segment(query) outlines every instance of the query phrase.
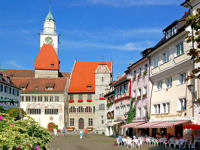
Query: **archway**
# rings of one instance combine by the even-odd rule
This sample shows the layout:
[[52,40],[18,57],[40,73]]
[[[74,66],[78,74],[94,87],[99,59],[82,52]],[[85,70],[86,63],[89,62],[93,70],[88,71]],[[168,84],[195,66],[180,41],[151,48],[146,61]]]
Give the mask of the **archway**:
[[52,132],[55,125],[53,122],[50,122],[48,125],[48,130]]
[[79,129],[84,129],[84,122],[83,118],[80,118],[79,121]]

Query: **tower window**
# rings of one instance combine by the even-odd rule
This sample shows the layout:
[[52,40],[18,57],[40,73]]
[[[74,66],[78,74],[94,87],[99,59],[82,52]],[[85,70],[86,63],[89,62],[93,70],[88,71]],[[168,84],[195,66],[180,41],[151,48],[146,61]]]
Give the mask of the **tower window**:
[[54,66],[54,64],[51,64],[51,68],[55,67]]

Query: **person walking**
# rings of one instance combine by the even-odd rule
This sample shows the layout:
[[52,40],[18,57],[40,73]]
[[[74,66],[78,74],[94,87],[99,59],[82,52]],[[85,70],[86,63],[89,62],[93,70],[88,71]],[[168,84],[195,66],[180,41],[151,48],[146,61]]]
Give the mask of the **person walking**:
[[83,133],[82,129],[80,132],[80,139],[82,139]]
[[84,136],[87,137],[88,137],[87,133],[88,135],[88,131],[87,127],[84,131]]
[[53,129],[54,135],[55,136],[57,136],[57,129],[55,128]]
[[65,128],[63,126],[62,132],[63,136],[65,136],[65,132],[66,132]]

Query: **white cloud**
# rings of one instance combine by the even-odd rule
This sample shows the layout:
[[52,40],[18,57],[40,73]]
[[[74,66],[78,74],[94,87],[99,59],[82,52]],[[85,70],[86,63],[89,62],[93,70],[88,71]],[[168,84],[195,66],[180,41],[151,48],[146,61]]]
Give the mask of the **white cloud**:
[[146,37],[148,35],[155,35],[162,34],[162,29],[160,28],[139,28],[137,29],[105,29],[98,31],[93,31],[75,30],[61,30],[63,34],[63,35],[67,35],[67,37],[73,37],[87,39],[93,39],[103,40],[105,41],[106,39],[110,41],[112,39],[118,39],[122,40],[122,38],[125,39],[129,39],[133,37],[143,36]]
[[69,49],[66,47],[75,48],[88,48],[93,49],[91,48],[95,49],[97,48],[104,49],[117,50],[124,51],[140,51],[152,46],[153,46],[154,42],[149,41],[137,42],[129,42],[122,44],[112,44],[98,43],[82,41],[63,41],[62,44],[64,48]]
[[127,7],[141,5],[139,6],[144,5],[175,5],[180,4],[184,1],[180,0],[86,0],[86,2],[94,5],[102,4],[103,5],[108,5],[116,7]]
[[13,60],[11,60],[7,62],[8,66],[9,64],[10,66],[18,69],[23,68],[23,67]]

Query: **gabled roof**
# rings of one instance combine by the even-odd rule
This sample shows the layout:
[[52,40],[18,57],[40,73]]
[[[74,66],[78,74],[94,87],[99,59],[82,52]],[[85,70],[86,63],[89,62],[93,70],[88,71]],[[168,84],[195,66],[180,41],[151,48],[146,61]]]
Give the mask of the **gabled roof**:
[[44,44],[41,49],[38,55],[35,60],[35,70],[59,70],[59,60],[57,55],[55,51],[53,46],[50,44]]
[[188,15],[191,15],[189,14],[191,13],[186,11],[184,14],[184,16],[180,19],[175,21],[163,30],[164,31],[168,30],[169,28],[175,25],[177,25],[177,31],[178,29],[177,33],[168,38],[167,39],[165,35],[154,47],[150,48],[151,51],[147,54],[150,54],[156,50],[158,48],[164,44],[178,35],[184,31],[185,31],[186,25],[186,17],[187,19]]
[[125,73],[123,76],[122,76],[118,79],[112,82],[112,84],[110,85],[115,87],[122,84],[123,83],[129,81],[131,79],[127,79],[127,77]]
[[84,62],[75,62],[74,69],[72,73],[72,76],[70,86],[68,92],[69,93],[94,93],[95,91],[95,72],[99,64],[100,65],[107,65],[108,68],[111,73],[112,71],[112,61],[88,61]]
[[[19,87],[23,85],[26,85],[26,87],[20,87],[24,89],[20,91],[22,92],[20,93],[33,92],[64,92],[67,82],[69,78],[63,77],[65,78],[14,78],[13,77],[12,82]],[[48,89],[49,87],[53,89]]]
[[[11,77],[12,78],[25,78],[30,77],[28,78],[32,77],[35,77],[35,71],[33,70],[25,70],[9,69],[0,69],[0,73],[5,74]],[[72,73],[63,72],[59,72],[59,77],[65,77],[69,78],[71,74]]]
[[0,73],[6,74],[12,78],[15,77],[23,77],[21,78],[26,77],[34,77],[35,75],[35,71],[33,70],[23,70],[9,69],[0,69]]

